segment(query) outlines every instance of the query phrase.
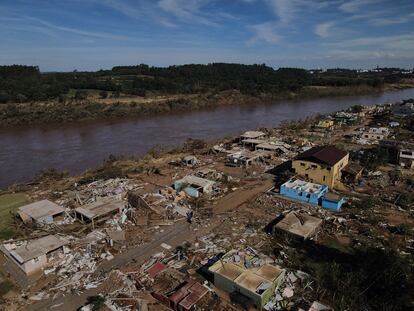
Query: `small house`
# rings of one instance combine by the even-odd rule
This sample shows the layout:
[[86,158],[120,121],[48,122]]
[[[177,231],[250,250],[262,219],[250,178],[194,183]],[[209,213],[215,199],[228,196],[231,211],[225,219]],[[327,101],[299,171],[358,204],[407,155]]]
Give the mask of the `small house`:
[[296,237],[304,240],[310,238],[316,234],[322,224],[322,219],[312,216],[311,216],[306,213],[296,212],[292,211],[283,217],[280,221],[275,224],[271,233],[275,234],[279,231],[285,233],[287,233]]
[[261,150],[250,152],[252,151],[243,150],[242,151],[238,151],[227,155],[226,162],[225,164],[228,166],[239,167],[244,167],[246,168],[255,163],[263,162],[264,161],[271,158],[271,153],[266,151],[259,151]]
[[40,238],[27,241],[23,241],[19,246],[17,243],[7,243],[0,246],[0,250],[4,253],[6,257],[27,275],[31,275],[42,270],[48,264],[51,254],[62,250],[63,246],[67,245],[69,241],[57,235],[50,235]]
[[263,132],[259,131],[247,131],[240,136],[241,140],[250,139],[258,139],[263,137],[267,135]]
[[210,194],[214,191],[213,187],[215,186],[216,182],[211,180],[192,175],[188,175],[181,179],[174,182],[174,189],[178,192],[183,191],[187,193],[191,197],[197,198],[204,194]]
[[334,120],[321,120],[321,122],[320,120],[316,126],[316,128],[318,128],[328,130],[333,128],[334,126]]
[[291,179],[280,186],[280,194],[287,197],[292,199],[309,203],[316,205],[320,205],[322,201],[322,197],[328,192],[328,187],[325,185],[321,185],[304,181],[297,179]]
[[32,222],[38,224],[49,224],[53,223],[56,218],[65,214],[65,209],[61,207],[55,203],[48,200],[40,200],[42,201],[35,202],[18,208],[17,213],[20,217],[25,223]]
[[208,269],[214,276],[214,285],[220,289],[223,290],[239,301],[245,301],[250,304],[254,305],[257,310],[263,310],[263,306],[267,303],[274,294],[276,289],[281,285],[286,271],[275,265],[269,264],[269,260],[261,256],[254,250],[249,247],[243,250],[232,250],[224,255]]
[[414,168],[414,151],[412,150],[411,150],[404,149],[399,151],[398,160],[399,165],[404,168],[408,168],[409,169]]
[[326,193],[323,197],[321,202],[321,206],[324,208],[330,209],[336,211],[338,211],[342,206],[345,202],[345,198],[333,193]]
[[125,206],[125,202],[113,197],[108,198],[103,198],[95,202],[88,204],[82,206],[75,209],[75,214],[78,219],[83,223],[92,223],[93,228],[96,222],[102,220],[111,215],[117,214],[122,211]]

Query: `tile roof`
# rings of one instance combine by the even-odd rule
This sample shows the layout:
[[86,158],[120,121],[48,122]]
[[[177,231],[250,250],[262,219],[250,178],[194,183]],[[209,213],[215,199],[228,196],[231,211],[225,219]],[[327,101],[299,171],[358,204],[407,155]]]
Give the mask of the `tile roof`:
[[337,148],[334,146],[329,145],[325,146],[317,146],[310,149],[297,156],[295,160],[302,160],[325,164],[332,166],[334,165],[342,159],[348,154],[346,151]]

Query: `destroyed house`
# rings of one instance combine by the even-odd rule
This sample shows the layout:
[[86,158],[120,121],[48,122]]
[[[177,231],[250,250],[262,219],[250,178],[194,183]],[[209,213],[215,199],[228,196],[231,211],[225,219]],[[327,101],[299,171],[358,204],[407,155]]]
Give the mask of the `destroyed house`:
[[398,158],[398,162],[401,167],[408,168],[414,168],[414,151],[412,150],[400,150],[399,153]]
[[258,139],[263,137],[267,135],[263,132],[259,131],[247,131],[240,136],[242,140],[245,139]]
[[290,147],[289,145],[279,141],[269,141],[256,145],[255,150],[272,152],[275,153],[279,154],[283,154],[288,152]]
[[20,217],[25,223],[30,222],[41,224],[49,224],[53,223],[56,217],[61,216],[65,213],[65,209],[61,207],[55,203],[48,200],[44,200],[36,202],[20,207],[17,212]]
[[288,181],[280,186],[280,195],[287,197],[291,199],[300,201],[324,207],[330,209],[335,210],[339,210],[344,202],[346,202],[344,198],[332,193],[328,193],[329,189],[326,185],[322,185],[316,184],[293,178]]
[[271,153],[270,153],[266,151],[258,151],[250,152],[252,151],[242,150],[244,151],[239,151],[234,153],[228,154],[226,160],[225,164],[228,166],[239,167],[246,167],[246,168],[255,163],[258,163],[267,159],[271,158]]
[[341,180],[341,170],[348,164],[349,158],[349,153],[334,146],[328,146],[316,146],[298,155],[292,162],[292,168],[297,175],[303,176],[310,181],[328,186],[329,187],[334,188],[336,183]]
[[307,239],[315,235],[321,226],[322,224],[322,220],[316,217],[311,216],[306,213],[295,212],[293,211],[283,217],[279,222],[275,224],[272,231],[274,235],[278,232],[287,233],[301,239]]
[[328,192],[328,187],[325,185],[321,185],[304,181],[297,179],[291,179],[280,186],[280,194],[289,198],[317,205],[321,205],[323,196]]
[[178,311],[187,311],[196,310],[197,303],[210,291],[198,282],[192,279],[188,279],[181,284],[171,292],[167,293],[153,292],[152,295],[155,298],[170,309]]
[[93,227],[95,222],[100,220],[108,216],[121,212],[125,206],[125,202],[116,198],[104,198],[92,203],[84,205],[75,209],[76,217],[83,223],[92,222]]
[[214,285],[219,288],[225,291],[234,297],[240,296],[241,300],[245,300],[254,305],[258,310],[262,310],[264,306],[274,294],[275,290],[280,286],[284,277],[285,271],[277,266],[266,263],[270,258],[262,258],[252,248],[248,248],[240,251],[230,251],[208,269],[214,276]]
[[204,194],[211,194],[216,183],[215,181],[210,180],[192,175],[188,175],[181,179],[174,182],[174,189],[179,192],[179,191],[183,191],[189,195],[189,196],[197,198]]
[[22,270],[23,270],[25,274],[30,275],[42,270],[48,263],[48,258],[50,254],[59,250],[65,245],[69,243],[67,240],[56,235],[50,235],[37,239],[25,241],[19,246],[13,243],[4,244],[0,246],[1,251],[5,254],[7,258]]

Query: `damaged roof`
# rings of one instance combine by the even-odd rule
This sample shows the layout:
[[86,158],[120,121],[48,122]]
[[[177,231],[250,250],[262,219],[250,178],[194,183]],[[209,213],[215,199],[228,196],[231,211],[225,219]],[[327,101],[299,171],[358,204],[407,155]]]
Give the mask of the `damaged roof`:
[[320,226],[322,224],[322,220],[316,217],[311,216],[305,213],[290,212],[280,221],[275,225],[276,228],[281,230],[286,231],[295,235],[305,238],[305,239],[313,235]]
[[337,148],[331,145],[325,146],[316,146],[304,152],[296,157],[296,160],[303,160],[322,164],[326,164],[332,166],[336,164],[348,154],[348,152]]
[[115,211],[120,211],[124,208],[125,204],[123,201],[116,198],[106,198],[99,201],[84,205],[75,209],[76,212],[90,219],[105,215]]
[[14,250],[10,251],[10,255],[11,255],[21,264],[30,260],[46,254],[59,248],[69,243],[67,240],[59,236],[53,235],[49,235],[35,240],[28,241],[26,244],[19,247]]
[[42,200],[37,202],[36,202],[20,207],[18,210],[19,215],[23,218],[27,218],[23,216],[28,216],[33,219],[37,220],[47,216],[52,216],[60,214],[65,212],[65,209],[61,207],[55,203],[48,200]]

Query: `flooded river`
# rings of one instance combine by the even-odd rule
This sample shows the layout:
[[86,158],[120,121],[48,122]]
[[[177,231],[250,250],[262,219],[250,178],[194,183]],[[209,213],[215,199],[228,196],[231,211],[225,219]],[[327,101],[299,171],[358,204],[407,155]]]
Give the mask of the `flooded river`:
[[319,113],[323,114],[343,109],[357,104],[370,105],[386,103],[408,98],[414,98],[414,88],[371,96],[288,101],[284,101],[273,104],[249,105],[233,105],[206,110],[183,113],[177,113],[154,116],[129,120],[88,122],[79,124],[71,124],[47,126],[30,126],[23,128],[0,129],[0,188],[4,188],[13,183],[27,181],[40,171],[50,168],[54,168],[58,170],[67,170],[72,173],[78,173],[88,168],[95,167],[110,155],[142,155],[155,146],[175,146],[183,143],[187,138],[212,139],[238,134],[243,131],[260,127],[275,127],[282,121],[302,118]]

